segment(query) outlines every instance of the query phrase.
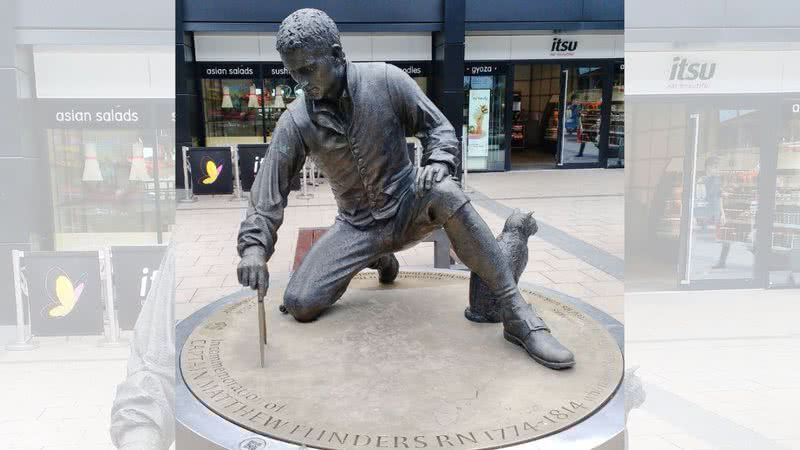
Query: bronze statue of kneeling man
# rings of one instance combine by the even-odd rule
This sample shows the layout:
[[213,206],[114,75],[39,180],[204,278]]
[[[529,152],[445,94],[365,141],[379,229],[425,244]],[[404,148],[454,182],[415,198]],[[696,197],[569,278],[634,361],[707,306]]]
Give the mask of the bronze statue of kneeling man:
[[[322,11],[303,8],[286,17],[277,34],[277,49],[285,66],[304,94],[291,102],[275,127],[270,147],[252,187],[249,209],[238,234],[238,252],[242,258],[237,271],[240,283],[263,292],[269,283],[266,263],[272,255],[290,189],[290,182],[301,170],[307,157],[312,158],[330,183],[339,210],[334,225],[313,246],[289,282],[284,295],[284,308],[299,322],[313,321],[342,296],[352,278],[364,268],[378,269],[381,283],[392,283],[400,267],[393,253],[411,246],[439,227],[445,229],[459,258],[486,283],[501,306],[505,338],[523,347],[533,359],[548,367],[560,370],[574,365],[574,355],[557,340],[520,293],[508,264],[492,233],[458,185],[450,177],[458,165],[458,142],[453,127],[410,77],[399,68],[385,63],[347,63],[335,22]],[[408,157],[405,136],[417,135],[425,150],[424,166],[418,171]]]

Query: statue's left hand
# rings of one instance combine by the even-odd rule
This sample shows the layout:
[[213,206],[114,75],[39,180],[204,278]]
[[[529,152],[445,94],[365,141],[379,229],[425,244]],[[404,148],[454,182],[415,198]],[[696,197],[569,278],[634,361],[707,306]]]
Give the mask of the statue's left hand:
[[421,168],[417,173],[416,184],[418,193],[421,194],[431,189],[435,182],[438,183],[447,176],[449,176],[449,169],[447,165],[442,163],[433,162]]

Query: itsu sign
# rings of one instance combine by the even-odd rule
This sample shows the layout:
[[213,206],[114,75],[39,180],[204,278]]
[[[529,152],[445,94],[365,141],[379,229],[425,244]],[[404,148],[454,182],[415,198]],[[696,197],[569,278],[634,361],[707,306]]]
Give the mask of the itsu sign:
[[559,37],[554,37],[552,40],[550,50],[550,56],[574,56],[578,48],[579,41],[575,40],[566,40]]
[[713,62],[703,61],[696,61],[690,60],[685,57],[674,56],[669,78],[670,82],[693,81],[701,82],[711,80],[715,75],[717,64]]

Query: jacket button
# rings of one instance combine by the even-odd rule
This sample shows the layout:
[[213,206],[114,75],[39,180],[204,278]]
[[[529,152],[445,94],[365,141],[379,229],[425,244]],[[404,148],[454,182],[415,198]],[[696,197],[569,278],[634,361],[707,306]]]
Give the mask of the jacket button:
[[359,158],[358,160],[358,164],[361,165],[365,162],[364,161],[363,158]]

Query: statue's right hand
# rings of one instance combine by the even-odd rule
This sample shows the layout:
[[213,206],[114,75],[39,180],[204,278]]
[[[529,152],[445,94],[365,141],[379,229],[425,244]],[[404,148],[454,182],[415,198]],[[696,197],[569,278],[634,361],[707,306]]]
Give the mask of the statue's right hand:
[[265,294],[269,285],[269,275],[266,262],[266,252],[260,246],[250,246],[244,250],[242,258],[237,269],[238,281],[244,286],[258,291]]

